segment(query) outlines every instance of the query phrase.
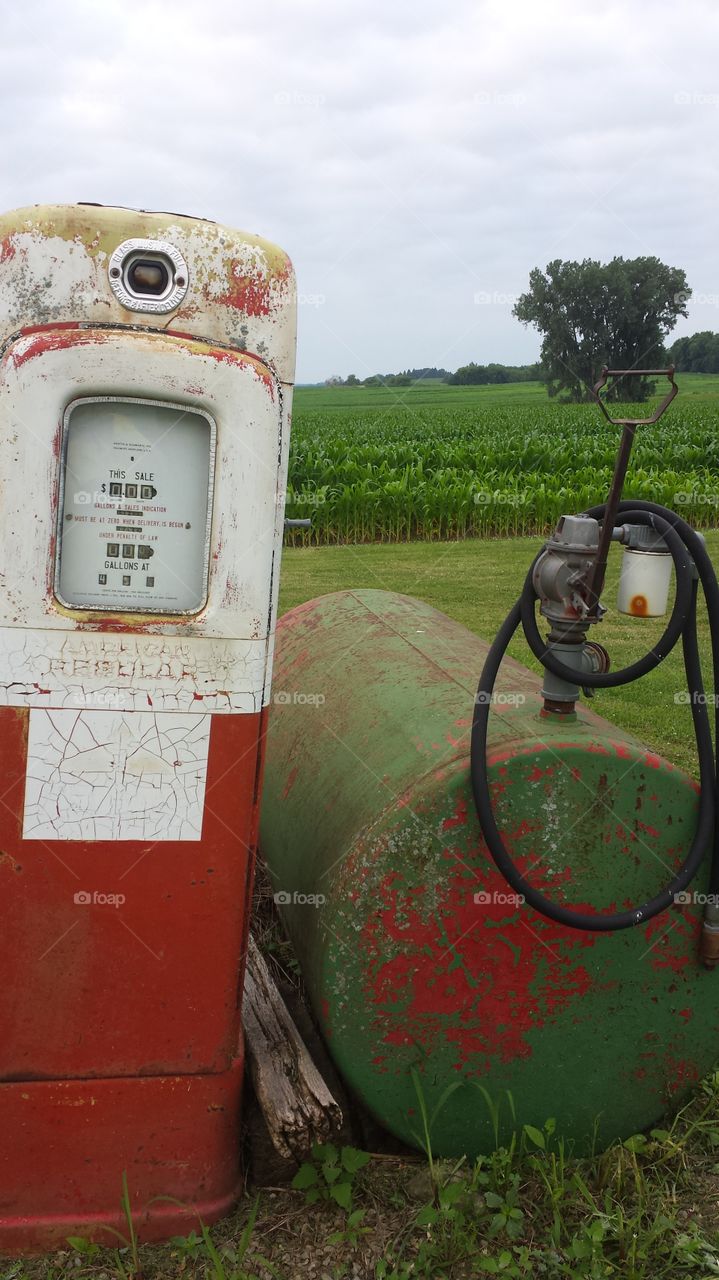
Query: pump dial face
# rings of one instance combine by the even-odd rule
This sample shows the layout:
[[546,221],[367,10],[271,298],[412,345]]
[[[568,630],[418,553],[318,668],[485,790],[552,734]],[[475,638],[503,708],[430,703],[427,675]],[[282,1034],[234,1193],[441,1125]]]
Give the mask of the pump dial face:
[[206,604],[216,427],[211,415],[175,403],[117,397],[92,397],[74,401],[65,413],[55,587],[59,601],[70,608],[165,614],[195,613]]

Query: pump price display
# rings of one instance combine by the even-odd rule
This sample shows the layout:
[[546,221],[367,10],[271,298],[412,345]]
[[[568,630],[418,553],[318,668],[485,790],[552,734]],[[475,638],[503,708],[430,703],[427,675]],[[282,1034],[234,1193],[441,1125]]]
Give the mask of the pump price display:
[[68,607],[119,611],[187,614],[206,604],[216,424],[207,413],[164,402],[114,397],[95,397],[74,401],[65,414],[55,591],[59,600]]

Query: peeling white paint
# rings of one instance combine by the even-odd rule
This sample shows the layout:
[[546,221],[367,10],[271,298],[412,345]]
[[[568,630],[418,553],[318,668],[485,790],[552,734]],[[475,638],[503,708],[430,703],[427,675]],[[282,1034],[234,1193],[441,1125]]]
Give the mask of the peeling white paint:
[[201,839],[211,716],[97,711],[33,710],[30,714],[23,835],[25,840],[110,841],[197,841]]
[[52,631],[35,629],[0,628],[0,706],[52,708],[177,711],[191,714],[244,712],[255,713],[269,700],[268,647],[266,640],[221,640],[199,637]]
[[[168,325],[181,332],[237,346],[263,356],[282,381],[291,384],[294,377],[296,334],[296,284],[290,261],[282,251],[262,238],[206,221],[159,213],[142,213],[108,207],[38,206],[0,215],[0,330],[6,333],[31,325],[70,321],[124,325],[133,321],[160,329]],[[166,241],[177,249],[189,266],[189,287],[178,309],[168,314],[127,313],[110,287],[108,268],[112,252],[131,235]],[[247,308],[242,307],[242,296],[231,297],[244,278],[248,286]]]

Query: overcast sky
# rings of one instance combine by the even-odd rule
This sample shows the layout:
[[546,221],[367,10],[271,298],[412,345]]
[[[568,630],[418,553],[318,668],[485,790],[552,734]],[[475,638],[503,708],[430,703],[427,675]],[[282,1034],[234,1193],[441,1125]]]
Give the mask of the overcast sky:
[[526,288],[529,270],[552,259],[652,255],[685,269],[695,296],[674,335],[719,327],[719,6],[709,0],[606,5],[595,0],[437,1],[417,0],[269,0],[253,6],[232,1],[28,0],[3,6],[0,88],[2,206],[87,200],[203,215],[272,238],[291,254],[298,274],[299,307],[298,382],[437,364],[452,369],[470,360],[521,363],[537,358],[540,338],[511,317],[513,299]]

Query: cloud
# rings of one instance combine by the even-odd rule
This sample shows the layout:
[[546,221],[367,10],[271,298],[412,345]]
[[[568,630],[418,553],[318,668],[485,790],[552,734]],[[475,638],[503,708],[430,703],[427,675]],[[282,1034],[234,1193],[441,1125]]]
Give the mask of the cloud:
[[[0,109],[3,126],[2,205],[84,199],[196,213],[264,234],[290,251],[298,271],[300,294],[316,300],[301,306],[298,378],[311,381],[339,371],[361,374],[422,364],[534,359],[539,339],[511,318],[511,299],[526,287],[529,270],[553,258],[653,254],[686,269],[697,295],[718,296],[716,232],[719,78],[714,68],[719,13],[703,0],[655,5],[650,16],[637,0],[618,6],[548,0],[543,5],[456,0],[453,4],[268,0],[254,11],[226,0],[201,3],[69,0],[62,6],[30,0],[6,11],[0,61]],[[714,304],[696,303],[676,333],[719,327]]]

